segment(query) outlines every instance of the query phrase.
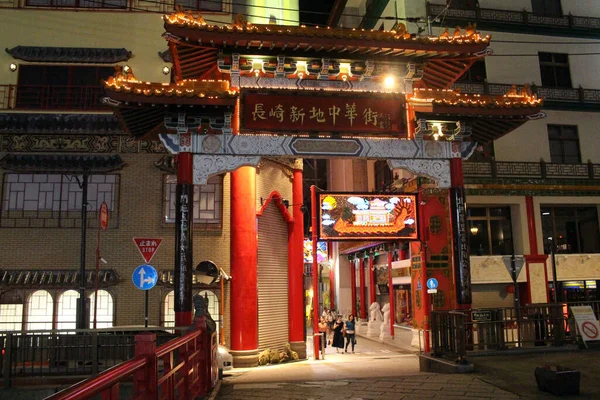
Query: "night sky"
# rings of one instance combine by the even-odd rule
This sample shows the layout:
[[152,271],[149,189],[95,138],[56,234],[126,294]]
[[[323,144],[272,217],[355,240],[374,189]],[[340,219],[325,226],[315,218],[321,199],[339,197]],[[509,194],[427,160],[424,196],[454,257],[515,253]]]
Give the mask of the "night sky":
[[[327,22],[330,12],[335,0],[299,0],[300,16],[301,24],[312,25],[316,25],[325,26]],[[305,11],[320,12],[326,14],[318,14],[303,12]]]

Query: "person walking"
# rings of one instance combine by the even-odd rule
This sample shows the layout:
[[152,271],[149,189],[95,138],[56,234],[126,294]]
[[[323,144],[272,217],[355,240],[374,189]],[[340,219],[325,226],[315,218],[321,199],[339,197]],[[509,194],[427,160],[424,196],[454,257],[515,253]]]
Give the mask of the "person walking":
[[339,353],[339,349],[343,349],[344,347],[344,339],[343,335],[344,323],[342,320],[341,314],[334,323],[333,330],[333,337],[332,346],[336,348],[336,352]]
[[318,331],[320,334],[322,343],[321,344],[321,348],[323,353],[325,353],[325,350],[327,346],[328,325],[326,320],[325,317],[321,317],[319,322],[318,325]]
[[355,322],[354,315],[350,314],[348,319],[345,323],[346,342],[345,347],[345,353],[349,352],[348,351],[348,347],[351,342],[352,345],[352,352],[354,355],[355,351],[355,343],[356,345],[355,336]]

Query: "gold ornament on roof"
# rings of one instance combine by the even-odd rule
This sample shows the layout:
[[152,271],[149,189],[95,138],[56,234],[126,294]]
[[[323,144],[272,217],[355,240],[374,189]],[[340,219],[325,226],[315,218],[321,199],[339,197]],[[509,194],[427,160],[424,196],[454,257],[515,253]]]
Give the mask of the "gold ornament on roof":
[[250,24],[248,22],[242,13],[238,13],[232,23],[232,26],[240,28],[243,28]]
[[472,36],[476,34],[476,23],[470,24],[472,23],[469,23],[466,28],[466,36]]
[[456,28],[453,34],[453,37],[459,37],[463,36],[461,30],[460,26],[456,26]]
[[524,84],[520,92],[520,95],[525,97],[532,96],[532,92],[529,84],[525,83],[527,84]]
[[409,39],[412,37],[411,36],[407,29],[405,24],[399,22],[396,28],[397,34],[404,39]]
[[449,38],[450,36],[449,29],[450,28],[446,27],[444,32],[440,35],[440,38]]

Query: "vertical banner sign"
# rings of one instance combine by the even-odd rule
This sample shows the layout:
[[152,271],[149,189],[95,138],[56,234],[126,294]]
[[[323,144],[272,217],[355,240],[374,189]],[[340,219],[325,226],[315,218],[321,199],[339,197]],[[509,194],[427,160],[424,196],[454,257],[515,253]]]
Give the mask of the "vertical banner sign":
[[[182,184],[178,183],[176,187],[176,228],[177,232],[176,237],[176,254],[175,261],[176,265],[174,278],[175,298],[174,308],[176,312],[182,312],[191,311],[192,301],[192,272],[193,267],[192,250],[192,216],[193,184]],[[185,283],[185,287],[181,285],[181,281]]]
[[108,226],[109,218],[108,207],[106,202],[102,202],[101,204],[100,213],[100,225],[103,230],[106,230]]
[[469,253],[469,245],[466,232],[466,209],[464,188],[450,188],[452,224],[454,259],[454,267],[457,290],[457,300],[458,304],[471,304],[472,300]]

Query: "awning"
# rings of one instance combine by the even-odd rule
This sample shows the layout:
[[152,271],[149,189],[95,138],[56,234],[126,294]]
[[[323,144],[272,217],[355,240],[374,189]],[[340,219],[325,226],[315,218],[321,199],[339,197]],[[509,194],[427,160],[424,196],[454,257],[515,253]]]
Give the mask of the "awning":
[[11,49],[6,48],[6,52],[15,58],[30,62],[78,63],[112,64],[128,60],[132,57],[132,52],[122,48],[87,48],[65,47],[51,47],[29,46],[17,46]]
[[8,154],[0,160],[0,168],[11,171],[18,172],[26,172],[33,173],[37,172],[52,173],[81,172],[85,171],[97,173],[104,173],[121,169],[124,165],[124,163],[118,154],[105,156],[93,155],[50,154],[52,155],[38,154]]
[[[57,288],[70,288],[74,289],[79,288],[80,274],[79,270],[74,269],[66,270],[0,270],[0,288],[25,288],[34,287],[42,289],[50,287]],[[105,287],[117,284],[119,281],[119,275],[112,269],[99,269],[99,287]],[[96,275],[95,271],[86,271],[86,280],[88,288],[93,287]]]

